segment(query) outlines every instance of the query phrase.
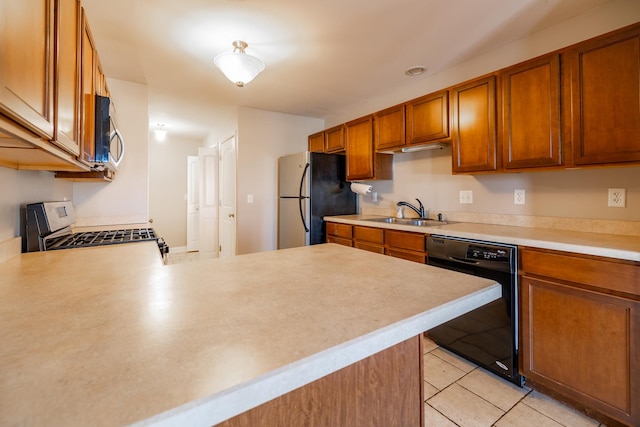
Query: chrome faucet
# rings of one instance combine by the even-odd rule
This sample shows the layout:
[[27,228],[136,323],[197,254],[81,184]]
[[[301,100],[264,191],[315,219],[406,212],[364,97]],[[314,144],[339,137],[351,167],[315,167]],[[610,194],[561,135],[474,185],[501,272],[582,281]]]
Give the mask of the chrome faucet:
[[417,201],[419,205],[419,207],[417,208],[411,204],[407,202],[401,201],[396,204],[398,207],[402,206],[406,206],[414,211],[418,214],[420,218],[425,218],[425,211],[424,207],[422,203],[419,199],[416,198]]

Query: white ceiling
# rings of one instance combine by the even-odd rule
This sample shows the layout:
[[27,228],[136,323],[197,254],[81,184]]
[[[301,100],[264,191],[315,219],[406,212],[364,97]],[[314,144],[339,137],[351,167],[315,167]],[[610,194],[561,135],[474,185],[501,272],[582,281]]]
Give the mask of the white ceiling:
[[[219,0],[83,0],[106,77],[148,84],[150,125],[161,122],[171,131],[186,137],[202,138],[212,130],[215,115],[230,107],[239,106],[320,118],[336,114],[369,98],[408,85],[426,76],[407,77],[404,70],[415,65],[427,66],[427,76],[566,20],[610,0]],[[266,65],[266,70],[243,88],[235,87],[212,63],[217,54],[232,50],[232,42],[238,38],[250,44],[246,52],[262,59]]]

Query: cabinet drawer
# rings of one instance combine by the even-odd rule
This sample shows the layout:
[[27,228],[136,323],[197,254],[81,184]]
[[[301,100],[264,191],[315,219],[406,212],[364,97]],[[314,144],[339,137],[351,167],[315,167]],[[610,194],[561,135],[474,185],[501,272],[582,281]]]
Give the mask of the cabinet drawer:
[[522,274],[548,277],[601,288],[607,290],[621,292],[640,297],[640,263],[627,262],[605,258],[583,257],[571,254],[524,249],[521,253],[521,264]]
[[352,227],[351,225],[329,222],[327,222],[326,226],[326,230],[327,236],[331,235],[351,239],[352,237]]
[[354,247],[371,252],[382,254],[386,253],[385,252],[385,249],[383,245],[372,243],[360,241],[355,241],[354,243]]
[[387,244],[389,248],[397,248],[421,252],[425,252],[425,235],[420,233],[405,232],[392,230],[387,230],[386,237]]
[[334,243],[350,247],[352,247],[353,243],[351,239],[348,239],[329,235],[327,237],[327,243]]
[[390,256],[403,259],[420,263],[425,264],[426,262],[426,257],[425,253],[401,250],[398,249],[388,248],[386,254]]
[[384,229],[358,226],[354,226],[354,239],[366,241],[375,243],[384,244]]

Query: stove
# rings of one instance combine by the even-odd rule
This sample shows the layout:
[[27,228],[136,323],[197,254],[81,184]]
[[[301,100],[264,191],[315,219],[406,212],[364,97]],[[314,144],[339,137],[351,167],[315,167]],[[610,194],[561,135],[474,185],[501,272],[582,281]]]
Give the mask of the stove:
[[29,204],[24,208],[23,237],[23,252],[29,252],[89,247],[150,241],[155,241],[164,261],[169,252],[169,248],[161,237],[157,236],[156,232],[151,228],[130,228],[113,230],[73,232],[71,227],[75,222],[75,212],[71,201],[61,202],[44,202]]

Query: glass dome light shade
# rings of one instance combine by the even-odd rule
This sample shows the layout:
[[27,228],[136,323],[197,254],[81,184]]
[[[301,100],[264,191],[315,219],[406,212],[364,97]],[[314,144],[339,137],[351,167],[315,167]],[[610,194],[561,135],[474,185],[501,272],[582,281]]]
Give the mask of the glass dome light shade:
[[250,82],[261,72],[264,70],[265,66],[261,60],[253,56],[244,53],[244,49],[247,45],[243,42],[234,42],[235,51],[217,55],[214,59],[214,63],[223,73],[227,78],[238,86],[241,87]]

